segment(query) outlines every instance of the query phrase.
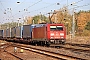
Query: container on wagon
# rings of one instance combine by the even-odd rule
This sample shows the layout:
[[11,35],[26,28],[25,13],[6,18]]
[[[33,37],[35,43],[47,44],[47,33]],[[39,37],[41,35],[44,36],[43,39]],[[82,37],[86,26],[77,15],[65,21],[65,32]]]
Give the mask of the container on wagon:
[[23,25],[23,38],[27,39],[31,38],[31,25]]
[[7,38],[11,38],[11,28],[10,28],[6,30],[6,36]]
[[3,30],[0,30],[0,38],[3,38]]
[[3,38],[6,38],[7,37],[6,32],[8,30],[5,29],[3,33]]
[[12,27],[14,28],[11,28],[11,38],[15,38],[16,34],[16,27]]
[[46,29],[45,24],[39,24],[35,26],[34,27],[32,30],[32,40],[37,40],[35,39],[40,40],[42,39],[42,40],[47,38],[46,35]]
[[18,26],[20,27],[16,27],[16,36],[14,37],[18,38],[22,38],[23,34],[23,26]]

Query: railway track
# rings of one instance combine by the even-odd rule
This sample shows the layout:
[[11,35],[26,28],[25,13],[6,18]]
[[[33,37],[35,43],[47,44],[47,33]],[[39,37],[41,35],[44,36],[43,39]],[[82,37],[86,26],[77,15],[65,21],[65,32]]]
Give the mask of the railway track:
[[[47,55],[47,56],[51,56],[52,58],[63,59],[64,60],[64,59],[67,59],[70,60],[70,59],[79,59],[80,60],[81,59],[81,60],[85,60],[83,58],[73,57],[73,56],[68,56],[69,55],[59,54],[54,52],[50,52],[51,51],[41,50],[41,49],[36,49],[37,48],[27,47],[27,46],[21,46],[21,45],[17,45],[16,43],[15,45],[13,44],[15,46],[16,45],[18,48],[21,48],[26,50],[28,50],[33,52],[35,52],[40,54]],[[87,52],[87,53],[90,53],[90,48],[84,47],[83,46],[73,45],[71,44],[60,45],[60,48],[63,48],[67,50],[77,51],[77,52],[85,52],[86,53]],[[7,44],[3,44],[2,46],[4,46],[0,48],[3,48],[5,50],[5,52],[7,52],[9,54],[21,60],[24,60],[16,55],[7,51],[4,48],[5,47],[5,45],[7,46],[7,45],[10,45],[8,42]],[[78,47],[80,47],[79,49]],[[67,46],[67,45],[69,45]],[[75,47],[75,46],[77,46]],[[66,46],[65,45],[66,45]],[[72,46],[72,47],[71,47]],[[77,48],[76,47],[77,47]]]
[[[90,53],[90,48],[84,46],[84,47],[77,44],[74,45],[74,44],[67,43],[64,45],[59,44],[61,45],[51,45],[50,47],[60,48],[61,49],[62,48],[66,50],[71,50],[71,51],[80,53],[81,52],[85,53]],[[90,54],[89,54],[89,55],[90,55]]]
[[0,44],[0,49],[3,49],[4,50],[8,47],[12,45],[12,43],[5,43],[1,45]]
[[81,47],[90,48],[90,44],[82,44],[70,43],[65,43],[68,45],[76,46]]
[[23,59],[14,54],[9,52],[5,50],[3,51],[11,55],[20,60],[24,60]]
[[65,60],[86,60],[86,59],[75,57],[63,54],[58,53],[45,50],[41,49],[34,48],[29,46],[28,48],[28,46],[20,45],[13,45],[16,46],[19,48],[23,49],[34,52],[45,55],[49,56],[53,58]]
[[0,50],[4,50],[2,51],[5,52],[10,55],[20,60],[24,60],[23,59],[14,54],[7,51],[6,48],[7,48],[13,45],[12,43],[8,43],[0,45]]

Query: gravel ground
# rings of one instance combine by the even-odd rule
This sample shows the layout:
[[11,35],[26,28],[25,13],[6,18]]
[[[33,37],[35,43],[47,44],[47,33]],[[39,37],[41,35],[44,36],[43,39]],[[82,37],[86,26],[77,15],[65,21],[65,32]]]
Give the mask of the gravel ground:
[[[17,51],[17,53],[14,53],[14,48],[15,47],[11,47],[7,48],[8,52],[10,52],[15,54],[19,56],[20,57],[21,57],[25,60],[58,60],[50,57],[49,57],[39,54],[32,52],[24,50],[24,52],[22,53],[19,51],[22,50],[18,48]],[[31,46],[33,47],[43,49],[54,52],[64,54],[78,57],[82,57],[88,59],[89,60],[90,58],[90,53],[86,53],[73,51],[63,49],[59,49],[46,47],[36,46],[38,47],[35,46]],[[71,39],[69,35],[67,38],[67,41],[65,42],[70,43],[84,44],[90,44],[90,37],[82,37],[78,36],[80,37],[76,37],[72,39]],[[10,55],[5,52],[3,52],[0,48],[0,59],[5,60],[18,60],[18,59]],[[0,39],[0,45],[3,43],[7,43],[5,41],[1,41]],[[30,45],[29,44],[29,46],[30,46]]]
[[0,59],[3,60],[20,60],[18,59],[4,51],[5,50],[0,48]]
[[39,46],[35,47],[37,46],[33,46],[31,47],[42,49],[49,51],[55,52],[58,53],[67,55],[72,56],[78,57],[81,58],[90,59],[90,53],[86,53],[74,51],[62,49],[58,49],[54,48],[44,47]]
[[5,52],[1,52],[0,50],[0,59],[3,60],[20,60],[10,55]]
[[72,36],[68,35],[66,39],[67,44],[68,43],[72,43],[81,44],[90,44],[90,36],[76,36],[73,38],[70,37]]
[[[24,59],[22,60],[58,60],[47,56],[36,53],[24,50],[23,51],[25,52],[21,53],[20,51],[22,50],[19,48],[17,48],[17,52],[15,54],[14,49],[14,47],[8,47],[6,50],[9,52],[14,54],[22,58]],[[11,55],[5,52],[4,51],[4,50],[0,48],[0,59],[3,60],[20,60]],[[0,45],[7,43],[6,41],[1,41],[0,39]]]
[[[58,60],[47,56],[42,55],[37,53],[24,50],[22,54],[20,51],[22,49],[18,48],[17,47],[17,52],[15,54],[14,49],[14,47],[11,47],[7,48],[7,51],[17,55],[18,56],[24,59],[25,60]],[[14,58],[14,60],[15,60],[15,59]]]
[[0,40],[0,45],[7,43],[8,42],[4,41]]

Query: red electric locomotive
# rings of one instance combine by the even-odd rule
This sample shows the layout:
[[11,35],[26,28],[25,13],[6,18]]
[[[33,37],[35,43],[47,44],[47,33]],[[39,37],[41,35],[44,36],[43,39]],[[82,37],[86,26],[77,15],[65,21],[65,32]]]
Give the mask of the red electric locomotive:
[[65,28],[63,24],[39,24],[35,26],[32,30],[32,39],[33,43],[37,44],[41,45],[39,44],[44,45],[57,44],[63,43],[64,44],[66,40],[66,32]]

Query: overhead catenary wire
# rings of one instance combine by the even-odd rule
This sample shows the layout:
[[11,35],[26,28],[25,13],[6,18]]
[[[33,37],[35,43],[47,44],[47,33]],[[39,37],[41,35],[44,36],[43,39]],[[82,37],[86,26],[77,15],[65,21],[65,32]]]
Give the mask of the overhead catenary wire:
[[73,7],[76,8],[87,6],[90,5],[90,3],[85,5]]
[[[58,3],[53,3],[51,4],[46,6],[35,10],[29,12],[33,12],[38,11],[44,9],[45,9],[54,5]],[[46,2],[46,4],[47,4],[47,3]]]
[[[32,11],[31,12],[31,13],[37,11],[42,10],[51,6],[55,4],[55,3],[48,6],[42,8]],[[75,4],[83,1],[84,0],[80,0],[76,2],[75,3]],[[72,2],[71,4],[67,5],[69,4],[67,4],[66,8],[67,7],[71,6]],[[45,15],[49,14],[48,13],[48,12],[44,14]],[[61,4],[61,3],[60,2],[60,4]]]
[[[58,3],[53,3],[51,4],[46,6],[35,10],[29,12],[31,13],[42,10],[55,5],[56,4]],[[61,2],[62,0],[59,1]],[[47,4],[47,3],[46,2],[46,4]]]
[[[5,10],[6,11],[1,1],[0,1],[1,6],[2,5],[3,9],[0,9],[4,14],[6,14]],[[4,11],[3,10],[4,9]],[[4,12],[5,12],[5,13]]]
[[[16,3],[20,5],[16,6],[15,8],[12,9],[15,9],[18,8],[21,4],[23,4],[25,0],[22,1],[22,2],[17,1]],[[19,3],[20,3],[20,4]]]
[[[87,6],[89,6],[90,4],[85,4],[87,5],[78,6],[68,9],[70,10],[74,8],[79,8]],[[44,14],[42,15],[47,15],[48,13],[48,12]],[[59,11],[58,10],[58,12],[59,12]]]
[[1,1],[0,2],[1,4],[4,10],[5,10],[5,9]]
[[88,6],[90,5],[90,3],[87,4],[79,6],[75,5],[75,7],[68,9],[70,10],[74,8],[74,9],[83,7]]
[[[74,2],[74,4],[82,2],[83,0],[79,0],[80,1]],[[71,4],[73,4],[72,2],[71,4],[67,4],[67,6],[66,7],[68,7],[71,6]],[[42,15],[47,15],[48,14],[48,12]],[[35,11],[38,11],[38,10],[35,10]],[[60,9],[57,9],[60,10]],[[34,11],[31,11],[34,12]],[[39,9],[39,10],[41,10]],[[61,4],[61,3],[60,3]],[[44,9],[44,8],[43,8]]]
[[43,0],[39,0],[39,1],[26,8],[27,9],[37,4]]
[[[41,2],[43,0],[40,0],[31,5],[26,8],[27,9],[28,9],[33,6]],[[19,12],[13,15],[14,16],[18,14],[19,14]],[[24,10],[20,11],[23,12],[23,11]]]
[[[19,7],[22,3],[24,3],[25,0],[24,0],[21,2],[17,1],[16,3],[20,3],[20,5],[15,7],[14,9]],[[13,19],[15,19],[15,18],[11,12]],[[12,7],[12,9],[13,9],[13,8]]]
[[[8,18],[10,18],[9,15],[7,15],[6,10],[3,5],[1,1],[0,2],[1,4],[4,10],[4,11],[1,9],[4,14],[6,14]],[[5,12],[6,13],[4,13],[4,12]]]
[[[42,10],[51,6],[57,4],[55,3],[50,5],[49,5],[45,7],[32,11],[29,12],[31,13],[37,11]],[[42,1],[43,0],[39,0],[39,1],[33,4],[26,8],[27,9],[28,9],[38,3]],[[21,12],[23,12],[23,10],[19,12],[14,15],[14,16],[20,13]],[[25,14],[25,13],[24,12],[24,14]]]
[[[35,9],[37,10],[30,11],[30,13],[41,10],[45,9],[51,6],[49,5],[48,6],[40,8],[41,9]],[[26,9],[30,9],[29,8],[34,6],[35,4],[35,3],[31,5],[26,8]],[[75,3],[83,2],[82,1],[84,0],[80,0],[76,2]],[[16,14],[17,15],[18,14],[21,12],[24,12],[25,14],[24,10],[21,11]],[[12,15],[14,18],[15,15]],[[42,1],[40,0],[37,2]],[[51,4],[52,7],[53,4]],[[47,12],[46,14],[48,14]],[[69,6],[70,6],[70,5],[69,4]],[[75,6],[75,8],[76,8],[76,7]],[[78,8],[79,8],[79,7],[78,6]]]
[[42,10],[52,6],[56,4],[55,3],[50,5],[49,5],[42,8],[40,8],[29,12],[31,13]]
[[[5,12],[5,14],[9,17],[7,18],[11,18],[7,15],[6,10],[3,5],[1,1],[0,2],[2,6],[5,11],[3,11],[1,8],[2,12]],[[11,9],[10,8],[10,10],[11,10]]]
[[[57,3],[52,3],[54,4],[51,4],[47,6],[34,10],[29,12],[30,13],[31,13],[41,10],[45,9],[52,6],[56,4]],[[34,5],[42,1],[43,0],[41,0],[32,5],[25,9],[27,10]],[[61,2],[62,0],[59,1]],[[21,12],[23,12],[22,10]],[[25,14],[24,12],[23,14]],[[17,14],[16,13],[16,15],[17,15]]]

